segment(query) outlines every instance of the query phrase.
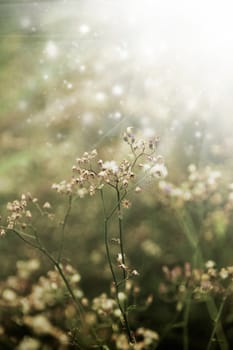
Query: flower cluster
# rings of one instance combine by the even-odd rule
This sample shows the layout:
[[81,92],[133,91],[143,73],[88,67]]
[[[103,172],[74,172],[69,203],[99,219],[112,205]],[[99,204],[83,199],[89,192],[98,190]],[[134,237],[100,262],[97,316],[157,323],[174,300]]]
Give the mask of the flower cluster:
[[[9,277],[0,283],[0,306],[3,306],[0,318],[1,345],[8,344],[8,334],[11,334],[13,341],[12,346],[20,350],[29,349],[39,349],[45,346],[47,350],[56,349],[68,350],[72,342],[80,341],[84,341],[84,348],[90,348],[93,346],[85,341],[90,331],[90,327],[100,334],[103,341],[111,339],[111,344],[117,349],[132,349],[126,336],[122,331],[121,326],[121,313],[115,300],[110,296],[105,293],[100,294],[92,299],[88,299],[80,288],[79,283],[81,276],[73,266],[67,264],[61,267],[67,278],[72,288],[75,295],[81,302],[85,311],[84,315],[86,327],[80,334],[75,325],[76,308],[64,290],[64,284],[57,270],[51,270],[45,275],[35,279],[35,274],[40,268],[40,262],[36,259],[32,259],[27,261],[18,261],[16,274]],[[135,330],[136,345],[134,343],[133,349],[140,350],[155,349],[159,340],[158,334],[152,330],[141,327]],[[16,331],[14,325],[17,325],[18,329],[22,328],[22,332]],[[125,297],[122,292],[119,296],[121,300]],[[133,288],[129,281],[128,289]],[[48,344],[48,336],[51,340]]]
[[128,350],[132,349],[136,350],[155,349],[157,348],[159,341],[159,337],[158,333],[153,330],[142,327],[141,327],[136,330],[135,334],[136,344],[134,344],[133,349],[128,343],[126,336],[123,334],[119,335],[116,339],[116,348],[120,350]]
[[[69,299],[65,300],[64,285],[59,274],[56,270],[49,271],[46,276],[42,276],[34,283],[34,274],[40,267],[40,262],[36,259],[32,259],[28,261],[17,261],[17,272],[15,276],[10,276],[4,281],[0,283],[0,305],[4,306],[3,311],[0,318],[1,322],[1,336],[3,344],[5,338],[7,342],[9,331],[14,339],[13,347],[21,350],[29,348],[38,349],[44,346],[44,339],[49,336],[52,342],[50,347],[46,342],[46,348],[50,349],[55,348],[61,348],[65,350],[69,348],[69,338],[65,329],[61,329],[68,323],[69,318],[75,316],[75,308]],[[63,269],[74,288],[74,292],[76,296],[82,298],[83,293],[79,288],[77,284],[80,279],[78,272],[71,265],[65,265]],[[22,327],[23,331],[14,335],[14,327],[10,329],[15,323],[18,327]],[[57,319],[58,314],[60,319],[66,320],[64,323],[61,328]],[[7,314],[5,314],[4,308],[8,305]],[[11,309],[12,315],[8,314]],[[29,347],[33,345],[34,343],[35,347]],[[10,316],[11,322],[8,321]],[[18,315],[21,315],[19,320]]]
[[180,186],[175,185],[166,181],[159,181],[159,187],[162,193],[169,198],[171,198],[175,201],[175,205],[181,207],[187,202],[194,202],[203,201],[209,199],[213,202],[217,202],[221,201],[221,197],[215,195],[219,190],[220,186],[221,174],[219,171],[212,170],[210,167],[206,167],[203,171],[198,170],[194,164],[190,164],[188,168],[189,175],[186,181],[182,182]]
[[209,167],[198,170],[195,165],[191,164],[188,168],[189,175],[187,180],[184,181],[178,186],[170,182],[164,181],[165,180],[159,182],[160,195],[159,200],[168,207],[187,210],[194,220],[193,214],[197,208],[200,208],[200,213],[204,214],[201,219],[201,230],[200,232],[203,238],[208,241],[213,241],[216,237],[220,239],[224,238],[232,221],[233,201],[233,184],[222,184],[222,174],[218,171],[214,170]]
[[23,194],[20,200],[14,200],[13,202],[9,202],[7,205],[7,210],[8,210],[10,214],[7,218],[7,227],[8,229],[12,229],[16,226],[14,225],[19,225],[22,227],[20,228],[25,228],[32,217],[31,211],[28,208],[28,200],[27,196]]
[[98,315],[103,316],[114,315],[118,317],[121,315],[120,310],[118,309],[116,301],[113,299],[108,297],[107,294],[104,293],[99,296],[94,298],[92,302],[92,308]]
[[191,292],[193,299],[202,301],[208,294],[217,295],[229,295],[233,290],[233,266],[223,267],[219,269],[216,268],[215,262],[211,261],[207,261],[203,269],[191,268],[190,263],[185,263],[183,267],[179,266],[176,266],[170,269],[166,266],[163,267],[163,271],[165,276],[165,283],[160,283],[160,295],[166,300],[172,300],[177,302],[177,309],[182,309],[187,293]]
[[167,176],[167,170],[162,157],[160,155],[156,156],[155,154],[158,143],[158,138],[147,142],[141,139],[137,140],[132,133],[132,128],[129,126],[123,136],[124,141],[130,145],[131,153],[128,158],[118,162],[114,160],[102,160],[101,158],[97,158],[98,154],[96,150],[89,152],[85,152],[82,157],[76,159],[76,164],[72,167],[73,175],[69,181],[63,181],[58,184],[53,184],[52,186],[57,192],[65,194],[75,194],[82,198],[83,197],[88,194],[92,196],[106,185],[122,190],[126,190],[130,184],[134,184],[136,192],[140,192],[140,188],[135,181],[139,180],[138,170],[143,170],[143,176],[157,177],[161,178]]
[[1,226],[0,232],[0,236],[4,235],[8,228],[10,230],[17,228],[18,229],[25,229],[32,224],[33,212],[36,209],[41,216],[45,216],[50,219],[54,219],[54,214],[50,212],[51,205],[47,200],[41,207],[37,198],[33,198],[30,192],[22,194],[20,199],[17,199],[11,202],[8,202],[7,206],[7,210],[9,214],[6,221],[7,221],[5,226]]
[[136,139],[136,138],[133,132],[133,127],[127,127],[123,135],[123,140],[130,145],[132,149],[134,152],[139,150],[139,151],[144,153],[145,152],[149,150],[156,151],[157,148],[160,140],[158,136],[152,139],[152,138],[147,141],[146,141],[143,139]]

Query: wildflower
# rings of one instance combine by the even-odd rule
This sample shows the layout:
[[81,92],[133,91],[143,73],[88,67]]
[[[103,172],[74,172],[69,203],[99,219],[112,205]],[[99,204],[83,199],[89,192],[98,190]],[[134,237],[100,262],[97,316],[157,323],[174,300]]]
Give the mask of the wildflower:
[[80,198],[84,198],[84,197],[87,193],[88,192],[86,188],[80,188],[77,190],[77,194]]
[[118,245],[120,245],[120,239],[118,238],[112,238],[111,241],[111,243]]
[[219,275],[221,278],[222,279],[226,279],[229,275],[229,273],[226,268],[222,268],[219,273]]
[[125,178],[122,182],[123,186],[126,187],[128,186],[128,180],[126,179]]
[[89,191],[90,196],[93,196],[95,193],[95,187],[91,185],[90,184]]
[[139,164],[139,166],[144,170],[142,171],[146,171],[145,172],[151,169],[151,165],[149,163],[145,163],[143,164]]
[[118,266],[123,270],[127,270],[127,266],[124,264],[122,263]]
[[131,137],[132,135],[132,131],[133,127],[127,127],[126,132],[127,136]]
[[139,276],[139,272],[135,269],[130,273],[134,276]]
[[118,167],[115,161],[107,161],[103,163],[102,168],[105,170],[107,170],[113,173],[114,174],[116,174],[117,173],[119,168]]
[[76,273],[74,274],[73,274],[71,278],[71,282],[76,283],[77,283],[81,280],[81,276],[77,273]]
[[168,173],[166,166],[164,164],[160,164],[158,163],[154,165],[150,170],[150,174],[154,177],[166,177]]
[[32,214],[31,214],[30,210],[26,210],[25,216],[30,219],[31,217],[32,219]]
[[188,171],[191,173],[194,173],[196,170],[196,166],[194,164],[190,164],[188,167]]
[[[139,339],[143,339],[136,345],[136,349],[139,349],[151,347],[151,346],[159,341],[159,337],[158,333],[149,329],[143,328],[145,327],[141,327],[136,330],[136,335]],[[140,346],[141,344],[142,346],[142,347]]]
[[136,194],[137,193],[140,193],[142,190],[138,185],[135,189]]
[[126,133],[124,133],[123,136],[123,140],[126,142],[128,142],[128,137]]
[[205,265],[207,269],[212,268],[215,266],[215,262],[211,260],[208,260],[205,264]]
[[121,310],[119,309],[115,309],[114,311],[114,315],[118,318],[122,317],[121,316]]
[[151,294],[147,297],[146,301],[146,305],[148,305],[152,304],[154,298],[152,294]]
[[121,292],[119,292],[118,295],[119,300],[122,301],[126,300],[127,298],[125,293]]
[[121,253],[118,253],[117,256],[117,262],[120,264],[122,264],[123,258]]
[[149,148],[152,150],[154,148],[154,144],[153,140],[149,140]]
[[9,289],[5,289],[2,294],[2,298],[7,301],[10,302],[14,301],[15,299],[16,301],[17,296],[15,292],[13,290]]
[[0,229],[0,237],[5,235],[6,233],[7,232],[3,229]]
[[122,202],[122,206],[125,208],[127,208],[127,209],[131,207],[131,203],[128,199],[124,199]]

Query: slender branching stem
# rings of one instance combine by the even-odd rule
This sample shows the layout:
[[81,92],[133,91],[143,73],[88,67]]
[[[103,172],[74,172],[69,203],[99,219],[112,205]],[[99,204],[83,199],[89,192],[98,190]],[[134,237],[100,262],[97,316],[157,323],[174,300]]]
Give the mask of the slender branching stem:
[[80,320],[83,325],[83,313],[82,306],[77,299],[68,280],[65,275],[61,266],[59,262],[48,252],[46,248],[41,245],[38,234],[37,234],[36,230],[33,231],[34,233],[38,244],[36,244],[23,237],[21,230],[13,229],[11,231],[23,241],[28,245],[36,249],[37,249],[45,255],[53,264],[58,271],[70,295],[73,301],[80,318]]
[[[117,209],[118,211],[118,201],[115,206],[114,206],[110,212],[106,217],[107,220],[111,219],[111,218],[115,212]],[[127,193],[126,191],[125,191],[120,198],[120,202],[124,199]]]
[[114,284],[117,289],[117,281],[116,274],[115,274],[111,258],[109,246],[108,237],[108,222],[109,218],[106,215],[106,210],[103,191],[102,188],[100,191],[102,204],[103,208],[104,216],[104,236],[105,246],[107,257],[108,263],[110,268],[114,283]]
[[62,227],[60,243],[58,256],[57,261],[60,262],[61,260],[62,255],[64,246],[64,243],[65,231],[67,223],[72,207],[72,195],[70,194],[68,198],[68,204],[67,209],[65,214],[64,219],[62,223]]
[[38,202],[34,202],[36,203],[33,202],[36,209],[38,210],[41,216],[44,216],[45,213],[41,207]]
[[[186,211],[186,216],[187,220],[184,220],[183,216],[177,209],[176,211],[177,215],[180,222],[183,228],[184,233],[186,237],[194,251],[194,256],[198,256],[198,261],[196,261],[196,264],[201,265],[203,265],[204,260],[195,229],[191,218]],[[218,324],[214,330],[214,334],[216,334],[216,336],[219,346],[221,350],[229,350],[228,342],[221,322],[220,318],[218,318]],[[218,310],[214,299],[210,294],[207,299],[206,304],[209,315],[211,319],[216,320],[218,314]]]
[[[214,320],[214,327],[212,331],[213,335],[211,338],[211,345],[214,340],[214,336],[216,333],[216,338],[220,349],[223,350],[229,350],[229,347],[227,339],[223,328],[222,323],[220,318],[225,301],[223,298],[223,302],[220,306],[220,308],[218,311],[215,301],[210,295],[208,296],[207,305],[208,311],[211,319]],[[219,312],[220,309],[220,313]]]
[[115,273],[111,257],[109,245],[108,232],[108,222],[116,210],[120,208],[118,203],[120,203],[122,199],[119,195],[117,206],[113,208],[113,209],[108,216],[107,216],[103,190],[101,189],[100,191],[102,204],[103,208],[104,218],[104,237],[106,253],[108,262],[111,272],[114,284],[114,286],[116,290],[116,301],[119,308],[121,312],[128,339],[130,343],[134,343],[134,340],[132,336],[125,307],[125,305],[123,308],[119,297],[119,282],[118,284],[116,273]]
[[[120,248],[122,260],[123,265],[125,265],[125,258],[124,249],[123,232],[122,218],[121,207],[121,203],[120,192],[117,185],[116,190],[117,194],[118,212],[118,224],[119,232],[120,244]],[[124,268],[123,271],[123,279],[125,282],[127,275],[126,276],[126,271]]]
[[[116,186],[117,197],[118,209],[118,225],[119,231],[120,247],[121,255],[123,266],[125,266],[125,255],[124,250],[123,231],[122,219],[121,208],[121,200],[120,192],[118,188],[118,186]],[[129,340],[132,344],[134,341],[132,338],[131,332],[130,329],[129,322],[126,309],[126,300],[124,300],[123,303],[123,316],[125,325],[129,339]],[[127,269],[123,268],[123,291],[125,292],[126,283],[127,275],[126,270]]]
[[137,156],[134,152],[135,158],[132,164],[131,165],[131,169],[132,171],[137,162],[140,157],[143,156],[144,153],[142,151],[141,154],[140,152]]
[[189,348],[189,340],[188,325],[190,313],[191,303],[191,292],[188,292],[188,293],[187,297],[184,311],[183,326],[183,348],[184,350],[188,350]]
[[[214,320],[214,327],[213,327],[211,335],[208,343],[207,348],[206,350],[211,350],[212,343],[215,341],[215,335],[219,326],[219,321],[225,304],[227,297],[227,295],[225,295],[222,300],[217,314],[215,319]],[[226,349],[228,348],[226,347],[225,347]]]

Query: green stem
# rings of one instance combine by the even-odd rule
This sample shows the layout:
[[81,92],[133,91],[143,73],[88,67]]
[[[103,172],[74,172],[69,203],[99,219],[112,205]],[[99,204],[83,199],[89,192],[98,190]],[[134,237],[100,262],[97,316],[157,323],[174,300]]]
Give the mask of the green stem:
[[[204,261],[203,257],[197,236],[195,230],[191,217],[186,213],[187,220],[185,221],[182,214],[181,215],[177,209],[176,212],[177,216],[181,223],[183,228],[183,231],[187,239],[194,250],[194,251],[196,258],[199,257],[198,261],[195,263],[202,266]],[[218,319],[218,325],[215,330],[216,338],[217,336],[218,343],[221,350],[229,350],[228,342],[220,319]],[[209,315],[212,320],[216,320],[217,314],[218,316],[218,310],[214,299],[210,294],[206,302],[207,307]]]
[[69,195],[68,200],[68,205],[64,219],[62,225],[62,229],[60,243],[59,251],[57,261],[60,262],[61,260],[62,255],[64,246],[64,244],[65,230],[70,213],[72,206],[72,195]]
[[[125,266],[125,257],[124,250],[123,233],[122,219],[121,212],[121,202],[120,193],[117,186],[116,190],[117,194],[118,212],[118,224],[119,232],[120,244],[120,248],[122,260],[123,265]],[[123,281],[126,281],[127,273],[126,275],[126,271],[123,267]],[[124,290],[125,288],[125,282],[124,284]]]
[[[29,241],[23,237],[21,231],[14,229],[10,230],[15,233],[20,239],[30,246],[42,252],[54,265],[58,271],[70,295],[74,303],[75,307],[78,312],[80,317],[80,321],[81,321],[83,325],[83,312],[82,307],[79,303],[75,296],[71,287],[59,263],[41,244],[37,234],[36,235],[36,239],[38,243],[38,245],[35,244],[30,241]],[[34,233],[36,232],[34,229]]]
[[189,318],[190,314],[191,302],[191,293],[189,292],[187,297],[186,304],[184,312],[184,317],[183,322],[184,320],[183,327],[183,348],[184,350],[188,350],[189,348],[189,343],[188,326]]
[[224,332],[220,319],[225,303],[227,296],[224,296],[220,305],[219,310],[217,310],[216,304],[211,299],[207,305],[209,309],[209,313],[213,316],[212,318],[214,322],[214,326],[211,335],[207,346],[207,350],[211,349],[212,344],[215,340],[214,336],[216,334],[221,350],[229,350],[229,347]]
[[[115,209],[111,211],[111,215],[106,216],[106,210],[103,192],[102,188],[100,191],[102,204],[103,208],[104,218],[104,237],[106,253],[108,262],[111,272],[114,284],[116,291],[116,298],[117,304],[120,310],[121,314],[123,318],[123,322],[126,329],[126,333],[128,338],[129,343],[133,343],[135,342],[132,336],[128,321],[127,315],[125,309],[124,307],[123,309],[119,298],[119,284],[118,284],[116,275],[114,270],[113,265],[111,258],[108,239],[108,222],[117,208],[118,208],[118,205],[112,209]],[[122,198],[119,198],[118,203],[120,203],[121,199]]]

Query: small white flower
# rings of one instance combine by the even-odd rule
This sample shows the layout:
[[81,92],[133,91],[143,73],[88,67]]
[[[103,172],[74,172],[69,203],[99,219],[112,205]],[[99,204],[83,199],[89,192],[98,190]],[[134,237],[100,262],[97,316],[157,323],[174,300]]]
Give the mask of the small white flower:
[[132,136],[132,131],[133,127],[127,127],[126,132],[126,133],[129,137]]
[[118,294],[118,298],[121,302],[122,301],[126,300],[127,297],[126,297],[125,293],[121,292],[119,292]]
[[226,279],[229,275],[229,272],[225,269],[227,268],[222,268],[219,273],[219,274],[222,279]]
[[168,173],[166,166],[164,164],[160,164],[158,163],[153,166],[152,166],[150,170],[150,174],[155,177],[166,177]]
[[104,170],[108,170],[115,174],[116,173],[117,173],[119,168],[118,167],[118,166],[115,161],[107,161],[103,163],[102,167]]
[[208,260],[205,264],[205,265],[207,269],[212,268],[216,267],[215,266],[215,262],[211,260]]
[[145,172],[151,169],[151,165],[148,163],[144,163],[142,166],[142,167]]

